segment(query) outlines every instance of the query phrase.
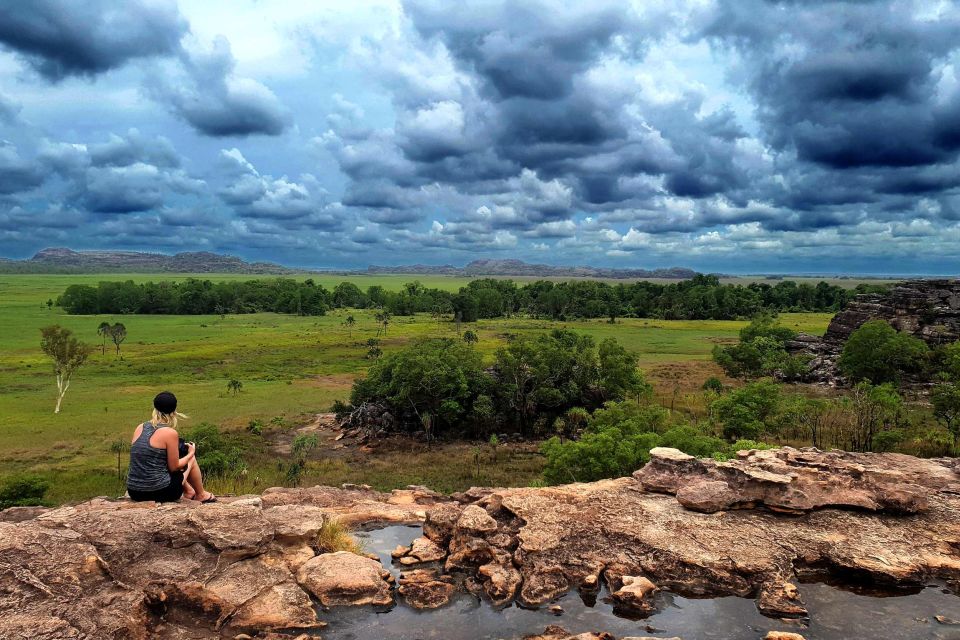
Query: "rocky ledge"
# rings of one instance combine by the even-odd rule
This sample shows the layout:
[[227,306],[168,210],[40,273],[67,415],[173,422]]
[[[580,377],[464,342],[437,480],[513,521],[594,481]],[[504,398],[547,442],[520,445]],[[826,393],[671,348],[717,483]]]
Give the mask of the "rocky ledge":
[[[447,498],[417,487],[384,495],[362,488],[275,489],[210,505],[134,503],[99,499],[75,506],[0,512],[0,638],[134,638],[291,637],[322,628],[326,606],[389,606],[399,598],[421,609],[443,606],[459,588],[500,605],[515,601],[537,607],[574,588],[595,599],[605,583],[617,610],[639,617],[656,610],[658,589],[694,596],[731,595],[754,597],[761,612],[778,617],[807,615],[793,584],[799,572],[824,571],[894,584],[923,584],[930,579],[960,580],[960,500],[956,460],[926,461],[887,454],[850,455],[788,449],[748,454],[729,464],[695,461],[669,451],[655,451],[654,463],[635,477],[547,488],[475,489]],[[376,558],[319,548],[323,526],[335,519],[354,527],[423,522],[423,537],[394,551],[395,564],[406,570],[396,582]],[[682,480],[688,468],[693,482],[723,483],[725,488],[708,486],[721,500],[704,511],[700,502],[681,503],[691,486]],[[910,500],[889,493],[910,484]],[[543,637],[570,637],[557,629]]]

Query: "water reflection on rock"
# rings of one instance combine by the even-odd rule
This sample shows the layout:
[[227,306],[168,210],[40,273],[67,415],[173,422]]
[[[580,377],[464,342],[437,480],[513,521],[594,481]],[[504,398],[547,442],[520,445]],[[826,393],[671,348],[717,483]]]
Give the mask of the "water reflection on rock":
[[[601,590],[593,607],[574,590],[553,602],[564,610],[558,617],[548,606],[529,610],[514,605],[499,609],[466,593],[457,594],[445,608],[421,612],[401,604],[381,613],[368,608],[334,609],[320,614],[329,624],[322,636],[330,640],[423,640],[434,638],[449,640],[486,640],[518,638],[542,632],[546,626],[557,623],[572,632],[607,631],[618,637],[644,635],[659,637],[681,636],[684,640],[757,640],[773,629],[799,632],[808,640],[875,640],[881,638],[960,640],[960,628],[938,623],[934,617],[960,618],[960,599],[940,584],[918,590],[879,591],[861,586],[838,586],[821,582],[803,582],[799,588],[811,614],[809,620],[780,621],[760,615],[753,599],[731,597],[692,599],[665,592],[656,595],[657,611],[645,619],[631,620],[614,615],[607,590]],[[397,545],[409,545],[420,533],[419,527],[391,527],[358,534],[367,551],[376,553],[390,571],[399,576],[400,567],[393,565],[390,553]]]

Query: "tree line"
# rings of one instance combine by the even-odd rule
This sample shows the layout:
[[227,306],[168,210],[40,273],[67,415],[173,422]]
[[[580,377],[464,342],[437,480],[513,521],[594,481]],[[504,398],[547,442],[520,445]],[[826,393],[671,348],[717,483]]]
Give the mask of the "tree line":
[[352,282],[341,282],[331,291],[309,279],[302,281],[284,278],[221,282],[192,278],[176,282],[101,282],[96,286],[70,285],[56,302],[70,314],[151,314],[216,315],[269,312],[319,316],[334,308],[377,308],[397,317],[430,312],[464,322],[521,315],[558,320],[581,318],[608,318],[611,322],[623,317],[699,320],[724,320],[750,318],[762,312],[832,312],[841,309],[855,294],[880,291],[882,286],[862,284],[852,290],[822,281],[814,285],[786,280],[775,283],[722,284],[717,276],[700,274],[690,279],[673,283],[637,282],[612,284],[594,280],[556,282],[543,280],[520,285],[511,280],[486,278],[474,280],[455,293],[425,286],[418,281],[406,283],[400,291],[388,291],[376,284],[363,290]]

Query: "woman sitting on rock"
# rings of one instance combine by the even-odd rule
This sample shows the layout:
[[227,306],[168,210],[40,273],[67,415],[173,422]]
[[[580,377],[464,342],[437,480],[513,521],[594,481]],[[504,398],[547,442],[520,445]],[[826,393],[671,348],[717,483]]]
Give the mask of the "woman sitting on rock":
[[177,412],[177,399],[171,392],[162,392],[154,398],[154,408],[151,420],[140,425],[135,430],[130,450],[130,462],[127,481],[127,488],[130,498],[135,501],[174,502],[183,497],[207,503],[216,501],[216,497],[203,489],[202,475],[196,460],[196,448],[194,443],[182,443],[176,430],[178,417],[186,417]]

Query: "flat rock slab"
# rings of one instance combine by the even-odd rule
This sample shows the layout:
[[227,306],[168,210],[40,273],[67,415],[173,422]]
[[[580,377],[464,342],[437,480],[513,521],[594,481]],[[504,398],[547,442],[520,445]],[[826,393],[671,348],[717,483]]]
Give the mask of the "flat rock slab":
[[391,586],[386,580],[390,575],[377,560],[345,551],[319,555],[304,563],[297,572],[297,582],[306,589],[325,606],[390,605],[393,601]]
[[787,512],[803,512],[826,507],[843,507],[898,514],[910,514],[927,510],[931,494],[951,490],[960,480],[960,476],[951,463],[940,460],[926,460],[899,454],[865,454],[784,447],[765,451],[740,451],[736,459],[724,462],[694,458],[675,449],[657,448],[651,450],[651,462],[633,474],[645,490],[673,494],[685,508],[708,513],[737,508],[762,506]]

